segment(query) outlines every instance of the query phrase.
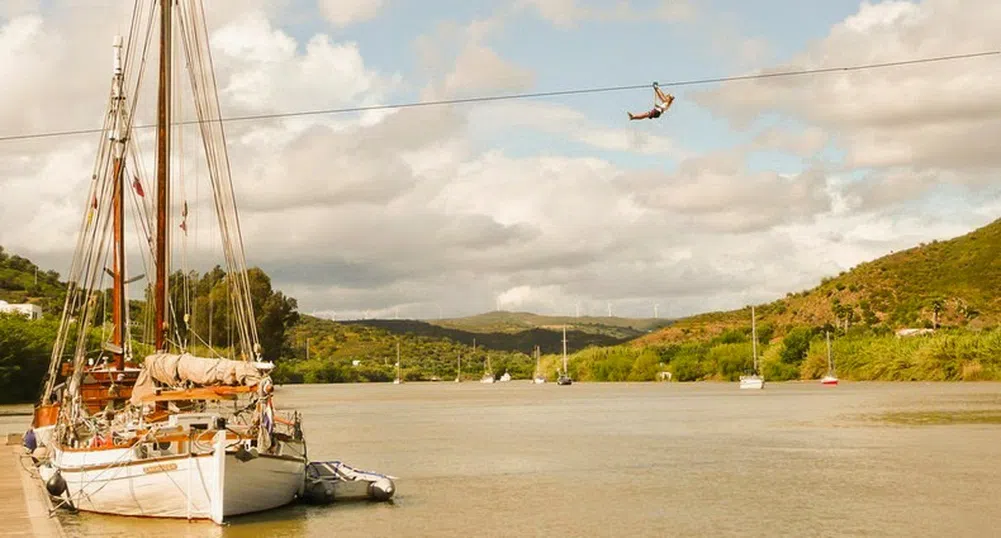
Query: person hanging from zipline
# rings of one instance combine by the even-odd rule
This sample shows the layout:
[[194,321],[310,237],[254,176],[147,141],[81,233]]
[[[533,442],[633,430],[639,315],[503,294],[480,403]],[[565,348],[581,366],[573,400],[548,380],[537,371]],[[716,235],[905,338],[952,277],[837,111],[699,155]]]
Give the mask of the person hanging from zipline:
[[673,102],[674,96],[670,94],[666,94],[660,90],[658,83],[654,81],[653,86],[656,96],[654,108],[647,112],[640,114],[628,113],[629,119],[632,120],[653,119],[658,118],[669,109]]

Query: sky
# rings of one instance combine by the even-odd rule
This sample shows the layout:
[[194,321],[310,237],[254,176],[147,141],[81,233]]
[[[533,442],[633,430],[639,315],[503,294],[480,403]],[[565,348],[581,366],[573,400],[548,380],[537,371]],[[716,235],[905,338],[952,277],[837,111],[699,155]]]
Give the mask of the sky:
[[[735,0],[220,0],[204,3],[224,117],[660,82],[677,100],[658,120],[628,121],[626,113],[647,111],[655,102],[652,89],[241,122],[227,124],[228,146],[248,263],[263,268],[281,291],[297,298],[302,312],[341,319],[365,317],[435,318],[467,315],[498,309],[565,315],[680,316],[774,300],[866,261],[926,241],[960,235],[997,219],[1001,129],[999,56],[855,72],[680,86],[671,82],[775,71],[858,65],[1001,49],[1001,3],[985,0],[855,1]],[[0,5],[0,136],[100,127],[110,83],[112,35],[126,31],[133,2],[110,0],[4,0]],[[0,246],[65,274],[70,266],[97,148],[95,135],[0,142]],[[187,238],[174,250],[174,266],[203,271],[222,261],[210,205],[200,204]],[[183,166],[175,196],[194,202],[209,200],[203,167]],[[184,158],[197,157],[196,131],[180,129]],[[153,169],[152,139],[143,134],[146,169]],[[140,98],[140,120],[154,101],[149,93]],[[180,104],[179,117],[192,118],[192,104]]]

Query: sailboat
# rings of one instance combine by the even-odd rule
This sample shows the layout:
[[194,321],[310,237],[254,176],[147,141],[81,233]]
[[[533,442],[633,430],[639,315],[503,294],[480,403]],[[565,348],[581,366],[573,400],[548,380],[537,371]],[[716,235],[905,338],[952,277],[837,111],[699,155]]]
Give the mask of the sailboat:
[[[113,40],[113,72],[107,112],[71,269],[61,320],[44,385],[33,419],[40,476],[50,494],[81,511],[117,515],[210,520],[221,525],[230,516],[272,509],[289,503],[304,490],[306,447],[299,413],[275,411],[270,362],[265,362],[257,330],[248,274],[201,0],[137,1],[129,36]],[[172,171],[172,152],[175,28],[191,78],[192,92],[226,263],[232,339],[228,350],[217,350],[194,333],[185,302],[169,277],[172,257],[171,238],[179,233],[170,222],[179,214],[182,233],[187,234],[187,200],[181,210],[172,200],[184,195],[172,192],[180,174]],[[159,63],[156,132],[155,200],[144,196],[142,154],[132,126],[148,46]],[[148,330],[132,332],[127,285],[145,276],[128,278],[126,267],[126,209],[131,207],[144,267],[156,273],[147,291]],[[112,328],[110,341],[95,351],[87,340],[97,317],[106,275],[111,275]],[[208,357],[193,355],[194,350],[206,350]],[[141,366],[133,359],[145,354]]]
[[479,382],[483,383],[491,384],[497,382],[492,372],[492,369],[490,365],[490,357],[488,353],[484,368],[484,372],[483,376]]
[[759,373],[759,368],[757,350],[756,321],[754,305],[751,306],[752,324],[752,348],[753,360],[752,373],[749,375],[743,375],[739,377],[740,382],[739,389],[763,389],[764,385],[764,379]]
[[455,380],[456,384],[461,382],[461,352],[457,352],[457,374]]
[[546,379],[541,370],[541,362],[540,349],[538,345],[535,348],[536,366],[533,381],[536,384],[542,384],[546,383]]
[[563,347],[562,351],[563,365],[562,370],[559,374],[557,381],[558,385],[572,385],[572,380],[569,375],[568,370],[567,343],[566,330],[566,325],[563,328],[563,337],[562,341]]
[[401,367],[400,361],[401,359],[400,344],[398,340],[396,347],[396,376],[393,382],[395,384],[400,384],[403,382],[400,371]]
[[825,331],[827,353],[828,365],[828,370],[826,375],[821,380],[821,384],[831,386],[838,385],[839,381],[835,374],[832,356],[830,338],[829,332]]

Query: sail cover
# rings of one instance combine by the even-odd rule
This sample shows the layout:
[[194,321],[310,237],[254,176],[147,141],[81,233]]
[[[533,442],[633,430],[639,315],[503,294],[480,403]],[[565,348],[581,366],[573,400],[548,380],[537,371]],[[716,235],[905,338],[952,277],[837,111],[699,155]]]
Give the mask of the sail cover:
[[179,386],[189,382],[198,386],[236,386],[240,385],[253,386],[260,382],[263,377],[261,373],[253,364],[243,361],[197,357],[190,354],[174,354],[160,353],[147,356],[133,390],[130,401],[134,405],[139,405],[144,397],[155,393],[154,381],[166,386]]

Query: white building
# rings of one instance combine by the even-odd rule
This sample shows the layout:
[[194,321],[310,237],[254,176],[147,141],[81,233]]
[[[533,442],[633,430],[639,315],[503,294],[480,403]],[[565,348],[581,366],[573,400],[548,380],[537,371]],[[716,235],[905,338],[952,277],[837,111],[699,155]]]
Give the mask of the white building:
[[40,306],[33,304],[10,304],[4,301],[0,300],[0,313],[19,313],[33,320],[42,318],[42,310]]

